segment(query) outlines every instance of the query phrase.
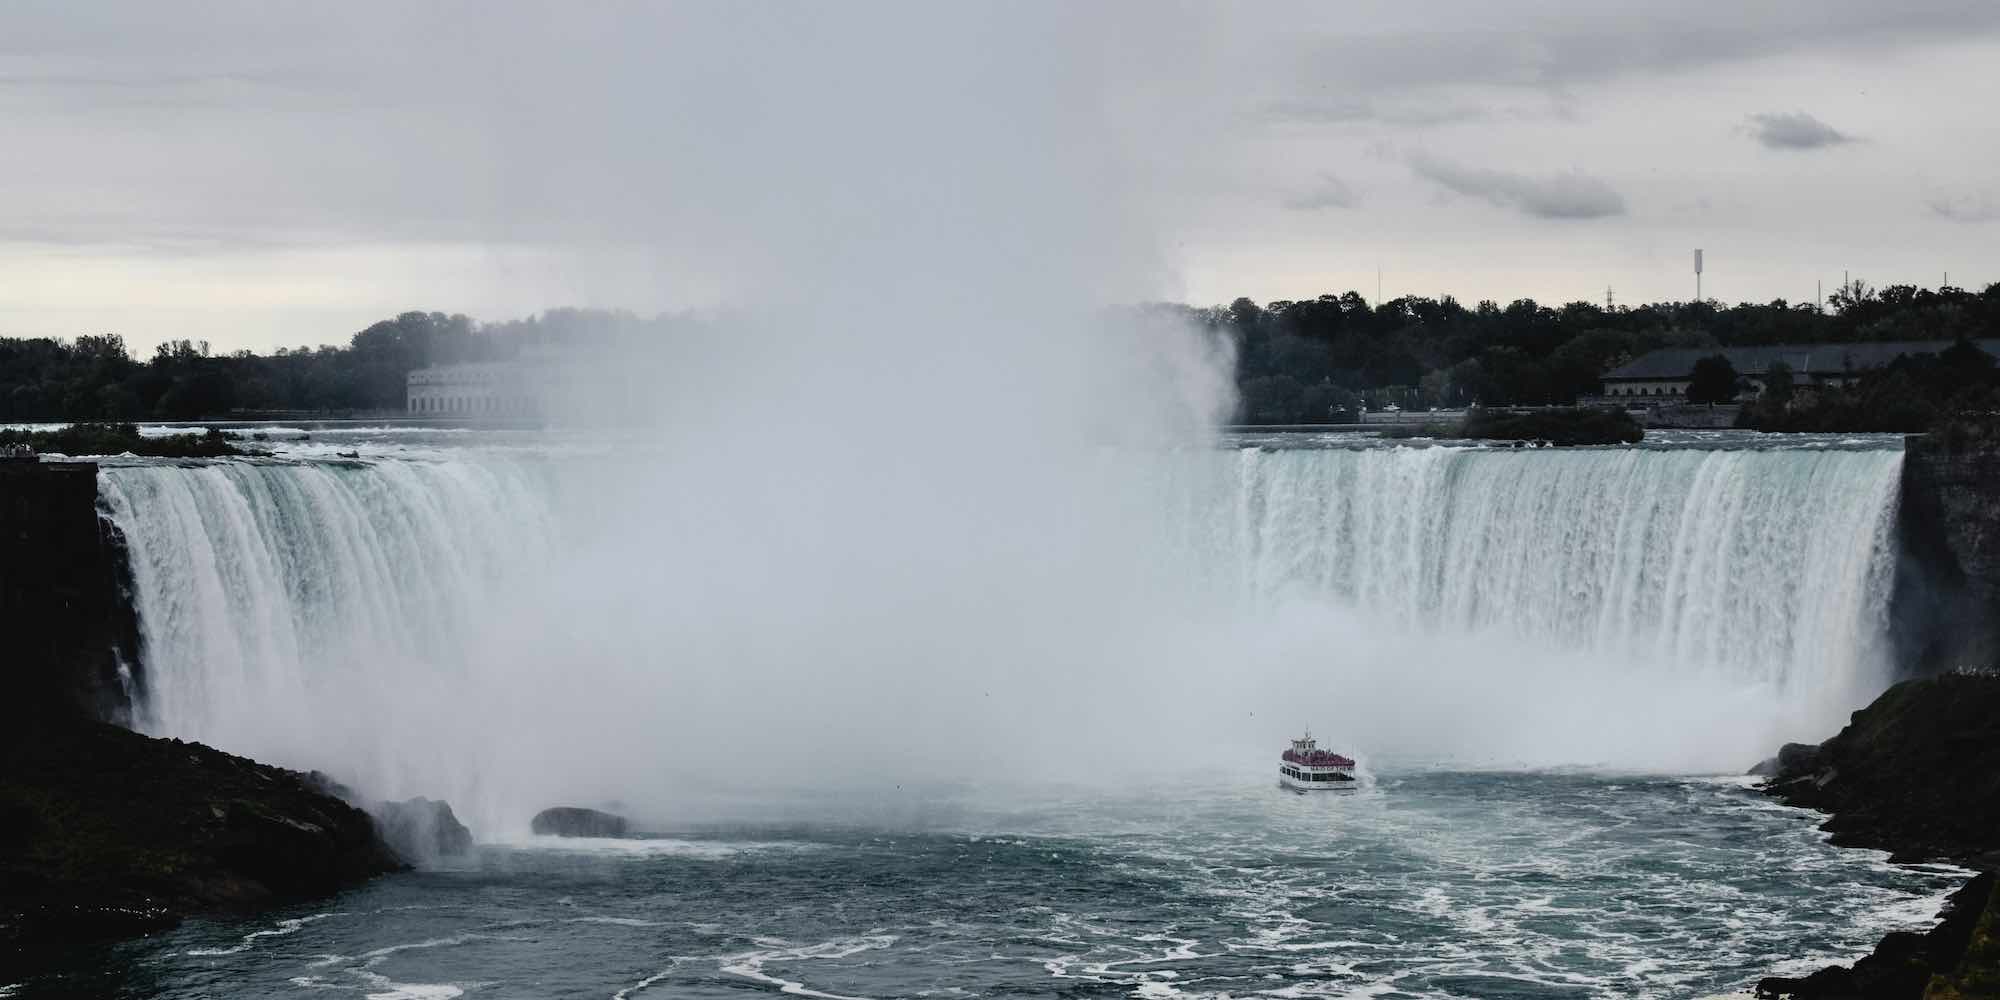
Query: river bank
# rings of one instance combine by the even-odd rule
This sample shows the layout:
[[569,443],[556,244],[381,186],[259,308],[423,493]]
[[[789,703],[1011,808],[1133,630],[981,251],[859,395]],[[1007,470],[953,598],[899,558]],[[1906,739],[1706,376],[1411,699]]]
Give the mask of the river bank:
[[13,719],[0,734],[0,970],[25,968],[68,946],[162,930],[193,914],[230,911],[330,893],[405,866],[379,836],[370,814],[327,794],[311,776],[261,764],[193,743],[156,739],[78,717],[54,714],[40,719]]
[[1823,827],[1836,845],[1887,850],[1898,863],[1941,862],[1964,866],[1979,873],[1950,898],[1939,925],[1927,934],[1890,933],[1873,952],[1850,966],[1832,966],[1804,977],[1769,977],[1758,983],[1759,996],[1827,1000],[1862,997],[1868,1000],[1940,1000],[2000,996],[2000,894],[1994,890],[2000,865],[2000,674],[1960,672],[1897,684],[1856,714],[1841,732],[1818,746],[1790,744],[1769,764],[1765,792],[1785,803],[1830,813]]

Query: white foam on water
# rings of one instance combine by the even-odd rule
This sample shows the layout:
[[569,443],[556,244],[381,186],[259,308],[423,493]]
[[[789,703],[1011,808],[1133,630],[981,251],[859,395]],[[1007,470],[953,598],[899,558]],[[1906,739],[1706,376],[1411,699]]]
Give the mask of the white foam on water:
[[672,975],[678,968],[682,960],[676,957],[673,965],[641,980],[612,994],[611,1000],[626,1000],[641,993]]
[[367,1000],[448,1000],[465,995],[465,989],[455,984],[442,983],[438,984],[397,982],[378,974],[364,970],[352,970],[372,991],[364,994]]
[[889,948],[897,939],[892,936],[868,936],[859,938],[837,939],[811,945],[793,946],[777,941],[762,941],[758,943],[775,946],[765,950],[724,957],[720,961],[720,972],[777,987],[783,994],[819,998],[823,1000],[871,1000],[866,997],[826,992],[808,987],[801,981],[784,979],[765,972],[766,963],[842,959],[865,951]]
[[638,928],[644,928],[670,926],[668,922],[646,920],[635,918],[600,916],[587,916],[583,917],[570,918],[564,922],[573,923],[587,923]]
[[[367,1000],[449,1000],[489,984],[462,982],[434,983],[406,982],[394,979],[375,970],[384,962],[404,952],[454,947],[483,942],[504,942],[525,943],[532,939],[504,935],[480,933],[464,933],[385,946],[350,956],[331,954],[317,955],[307,968],[336,970],[361,982]],[[291,977],[290,982],[303,988],[349,990],[354,989],[324,975]]]
[[772,850],[811,850],[814,845],[791,842],[767,841],[726,842],[672,838],[600,838],[547,835],[505,836],[495,839],[494,843],[516,849],[616,856],[640,859],[667,857],[694,860],[720,861],[735,857],[747,851]]
[[238,944],[226,948],[208,949],[189,949],[183,953],[190,956],[222,956],[239,954],[249,950],[259,938],[286,936],[296,933],[307,925],[339,914],[329,912],[282,920],[274,928],[251,932],[243,936]]

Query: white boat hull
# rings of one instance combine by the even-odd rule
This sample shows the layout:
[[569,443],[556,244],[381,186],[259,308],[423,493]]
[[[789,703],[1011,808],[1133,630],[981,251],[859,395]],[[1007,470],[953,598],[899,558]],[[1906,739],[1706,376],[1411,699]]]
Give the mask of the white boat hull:
[[1279,779],[1279,787],[1301,794],[1316,792],[1339,791],[1351,791],[1358,787],[1359,782],[1350,775],[1331,780],[1303,780],[1281,772]]

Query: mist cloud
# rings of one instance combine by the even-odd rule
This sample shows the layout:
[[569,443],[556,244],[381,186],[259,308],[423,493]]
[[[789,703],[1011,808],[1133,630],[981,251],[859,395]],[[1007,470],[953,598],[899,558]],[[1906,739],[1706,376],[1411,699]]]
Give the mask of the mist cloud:
[[1852,138],[1811,115],[1801,111],[1785,113],[1762,113],[1749,115],[1748,125],[1754,137],[1767,148],[1786,150],[1804,150],[1821,148],[1852,142]]
[[1323,172],[1311,186],[1286,199],[1285,207],[1294,211],[1313,212],[1331,209],[1352,209],[1359,203],[1358,197],[1350,186],[1335,174]]
[[1459,195],[1479,198],[1499,206],[1513,208],[1536,218],[1573,220],[1625,215],[1625,198],[1603,180],[1575,170],[1541,176],[1460,165],[1422,152],[1409,156],[1408,163],[1414,174]]
[[2000,203],[1988,196],[1967,194],[1963,195],[1934,197],[1926,203],[1932,216],[1954,222],[1967,223],[1982,223],[2000,220]]

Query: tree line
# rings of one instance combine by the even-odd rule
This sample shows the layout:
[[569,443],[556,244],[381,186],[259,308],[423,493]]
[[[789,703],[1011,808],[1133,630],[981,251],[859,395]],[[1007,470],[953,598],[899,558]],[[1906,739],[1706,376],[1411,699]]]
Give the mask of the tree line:
[[244,411],[338,413],[404,410],[407,373],[424,365],[511,359],[538,346],[560,343],[586,344],[653,323],[623,312],[558,309],[526,320],[481,325],[464,315],[413,311],[376,323],[353,335],[346,346],[279,348],[267,355],[244,351],[217,355],[207,342],[183,339],[160,343],[149,360],[134,359],[119,334],[90,334],[72,339],[0,337],[0,421],[126,421],[138,419],[195,420]]
[[1858,280],[1835,291],[1825,306],[1781,300],[1725,306],[1712,300],[1609,308],[1586,301],[1551,307],[1525,298],[1504,306],[1488,300],[1468,308],[1451,298],[1403,297],[1372,305],[1356,292],[1258,304],[1244,297],[1226,306],[1186,309],[1189,318],[1234,343],[1238,355],[1239,421],[1252,424],[1335,423],[1351,420],[1360,409],[1520,405],[1568,405],[1599,392],[1602,374],[1654,349],[1905,340],[1956,340],[2000,337],[2000,282],[1976,292],[1949,286],[1931,289],[1901,284],[1877,290]]
[[1987,420],[2000,414],[2000,361],[1968,339],[1960,339],[1939,352],[1904,355],[1879,369],[1863,372],[1855,385],[1836,389],[1817,388],[1801,381],[1787,364],[1773,363],[1754,387],[1745,386],[1725,357],[1710,358],[1698,365],[1688,393],[1708,401],[1725,402],[1744,395],[1746,387],[1756,390],[1737,414],[1737,426],[1769,431],[1812,432],[1925,432],[1954,417]]
[[[1837,289],[1826,306],[1780,300],[1727,306],[1708,300],[1609,308],[1585,301],[1550,307],[1528,299],[1463,306],[1454,299],[1407,296],[1372,304],[1355,292],[1259,304],[1245,297],[1217,307],[1160,306],[1235,346],[1240,422],[1265,424],[1346,422],[1366,409],[1569,404],[1598,392],[1602,374],[1652,349],[1896,340],[1956,340],[2000,337],[2000,282],[1979,291],[1898,285],[1876,290],[1858,281]],[[407,312],[354,333],[348,344],[215,355],[203,341],[162,343],[148,360],[134,359],[117,333],[61,338],[0,338],[0,421],[196,419],[245,411],[346,412],[403,410],[407,372],[429,364],[510,359],[544,346],[589,351],[628,336],[674,335],[676,320],[596,310],[553,310],[531,319],[491,324],[441,312]],[[1884,410],[1898,394],[1935,389],[1912,361],[1839,397],[1817,394],[1828,413]],[[1766,417],[1773,426],[1804,417]]]

